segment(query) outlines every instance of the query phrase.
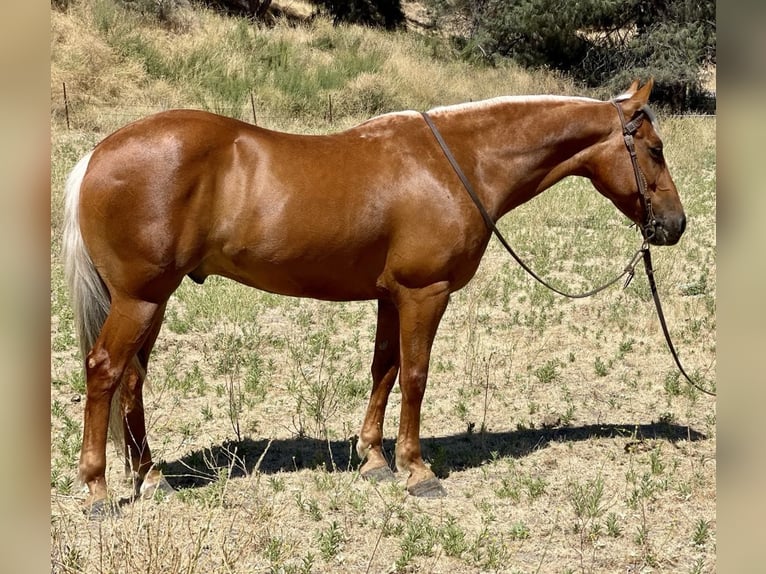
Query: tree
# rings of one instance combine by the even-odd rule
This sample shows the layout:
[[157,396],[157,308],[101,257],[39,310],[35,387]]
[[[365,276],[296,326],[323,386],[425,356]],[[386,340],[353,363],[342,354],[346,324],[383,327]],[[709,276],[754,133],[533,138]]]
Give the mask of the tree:
[[653,76],[656,84],[655,99],[679,109],[695,108],[702,92],[701,72],[705,64],[715,64],[716,48],[715,0],[518,0],[511,2],[496,0],[430,0],[441,15],[459,13],[468,21],[466,46],[490,58],[509,57],[529,67],[548,67],[560,70],[591,87],[601,86],[610,90],[622,90],[633,78]]
[[343,22],[360,24],[369,26],[380,27],[391,30],[395,29],[403,25],[405,19],[400,0],[349,0],[345,1],[331,0],[312,0],[313,3],[325,9],[333,18],[336,23]]
[[272,0],[205,0],[205,3],[223,10],[232,14],[247,16],[251,18],[262,18],[268,10],[271,4]]

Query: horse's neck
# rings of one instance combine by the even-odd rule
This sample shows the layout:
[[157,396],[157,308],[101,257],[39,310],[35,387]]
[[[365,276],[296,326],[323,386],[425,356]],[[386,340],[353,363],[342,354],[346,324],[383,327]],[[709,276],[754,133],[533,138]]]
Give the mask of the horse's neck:
[[475,186],[488,212],[496,219],[525,202],[568,175],[582,175],[588,149],[609,135],[612,125],[605,113],[604,102],[569,99],[542,99],[538,102],[518,103],[513,100],[503,101],[494,104],[459,110],[449,128],[453,133],[447,140],[458,142],[470,165],[464,166],[464,170],[472,172]]

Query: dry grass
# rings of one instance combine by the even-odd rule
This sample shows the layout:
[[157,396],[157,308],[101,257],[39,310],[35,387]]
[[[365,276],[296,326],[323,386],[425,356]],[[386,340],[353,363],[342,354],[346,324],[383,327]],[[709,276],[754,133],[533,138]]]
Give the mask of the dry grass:
[[[437,336],[423,415],[424,453],[450,494],[436,501],[408,498],[401,483],[377,485],[360,480],[352,447],[366,405],[375,313],[373,302],[338,304],[276,297],[212,277],[202,287],[185,281],[172,300],[150,368],[151,386],[146,397],[150,439],[155,455],[179,493],[172,498],[123,505],[123,516],[89,523],[79,508],[82,493],[75,480],[82,419],[84,387],[58,255],[62,180],[77,158],[129,115],[165,104],[200,106],[200,94],[182,83],[152,77],[135,57],[121,56],[92,22],[91,2],[79,2],[66,14],[54,13],[52,78],[51,563],[53,572],[713,572],[716,568],[716,403],[679,382],[654,315],[645,280],[640,275],[626,291],[614,289],[586,301],[567,301],[534,285],[493,241],[473,282],[454,296]],[[382,86],[383,101],[418,108],[505,93],[572,93],[565,81],[512,69],[478,69],[431,55],[431,41],[355,28],[336,29],[321,21],[309,26],[248,30],[270,49],[281,44],[306,66],[328,66],[344,44],[381,63],[376,69],[347,76],[317,96],[352,102]],[[679,246],[654,250],[657,276],[671,329],[689,370],[715,385],[716,280],[715,124],[708,118],[666,118],[662,126],[668,159],[687,209],[690,228]],[[621,267],[639,240],[613,208],[584,181],[568,180],[502,219],[502,227],[512,244],[543,274],[573,289],[587,287]],[[281,106],[295,102],[273,74],[258,87],[265,122],[294,131],[333,130],[361,119],[362,111],[340,107],[332,125],[311,106],[288,117]],[[195,12],[188,32],[172,32],[154,24],[145,29],[145,42],[179,58],[232,37],[231,24],[211,13]],[[72,86],[77,105],[74,130],[66,130],[56,89],[63,80]],[[108,479],[117,500],[129,494],[118,458],[110,445]],[[399,403],[398,389],[392,394],[386,424],[387,448],[392,455]],[[248,62],[220,49],[235,76]]]
[[51,83],[53,117],[58,123],[64,120],[63,86],[66,82],[74,126],[89,131],[108,132],[133,119],[167,107],[197,107],[252,120],[252,94],[259,124],[302,132],[326,130],[328,99],[334,98],[334,128],[351,125],[376,114],[408,107],[426,109],[433,106],[513,93],[573,93],[572,84],[549,74],[529,74],[514,66],[477,70],[443,56],[449,51],[443,38],[400,33],[388,34],[365,28],[333,25],[324,19],[314,20],[311,25],[296,26],[284,20],[269,28],[242,20],[232,22],[206,10],[196,10],[189,17],[186,29],[179,31],[117,8],[112,0],[82,0],[66,13],[52,12]]

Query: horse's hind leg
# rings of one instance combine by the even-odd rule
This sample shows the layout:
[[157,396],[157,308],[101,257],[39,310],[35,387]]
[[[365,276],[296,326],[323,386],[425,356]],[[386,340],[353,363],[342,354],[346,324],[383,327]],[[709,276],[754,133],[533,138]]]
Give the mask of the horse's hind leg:
[[399,348],[399,317],[397,309],[391,301],[381,299],[378,303],[378,316],[372,372],[373,386],[366,414],[357,444],[357,451],[360,457],[367,460],[361,469],[362,476],[382,480],[393,478],[393,474],[382,452],[383,425],[387,401],[398,374],[400,357]]
[[159,469],[154,467],[146,433],[145,414],[143,400],[143,384],[145,380],[148,366],[149,357],[161,328],[165,304],[156,312],[153,322],[143,345],[136,356],[136,361],[131,361],[126,370],[120,389],[121,398],[120,413],[123,428],[125,455],[129,471],[134,482],[134,494],[138,496],[149,497],[158,489],[167,493],[174,492],[163,476]]
[[107,497],[107,489],[105,476],[107,428],[109,421],[111,400],[129,365],[146,340],[160,306],[154,303],[127,298],[113,297],[108,316],[93,347],[86,356],[86,399],[84,416],[83,439],[79,465],[80,478],[88,486],[89,494],[85,504],[94,513],[100,512]]

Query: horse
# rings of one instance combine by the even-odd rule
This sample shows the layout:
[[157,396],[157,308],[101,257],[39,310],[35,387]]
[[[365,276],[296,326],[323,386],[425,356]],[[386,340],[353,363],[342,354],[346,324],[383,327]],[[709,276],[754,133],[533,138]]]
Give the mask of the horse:
[[[387,113],[328,136],[281,133],[199,110],[169,110],[135,121],[106,137],[76,164],[66,182],[62,251],[86,376],[86,393],[79,477],[89,490],[83,506],[97,512],[108,505],[105,471],[107,431],[123,436],[125,464],[136,480],[136,497],[171,487],[153,463],[146,433],[142,390],[150,354],[158,336],[169,297],[186,277],[200,284],[212,273],[276,294],[332,301],[377,300],[377,322],[371,371],[372,388],[356,447],[362,462],[359,472],[366,478],[394,477],[382,449],[384,416],[389,395],[398,377],[401,393],[401,414],[395,450],[396,468],[406,475],[406,489],[412,496],[443,496],[446,491],[421,456],[420,413],[427,382],[432,343],[452,293],[467,285],[475,273],[491,237],[490,224],[567,176],[584,176],[629,219],[639,225],[652,245],[677,244],[686,226],[683,207],[663,156],[661,139],[648,101],[654,81],[635,81],[625,93],[607,101],[573,96],[507,96],[435,108],[425,114],[413,111]],[[450,154],[472,185],[489,224],[446,157]]]

